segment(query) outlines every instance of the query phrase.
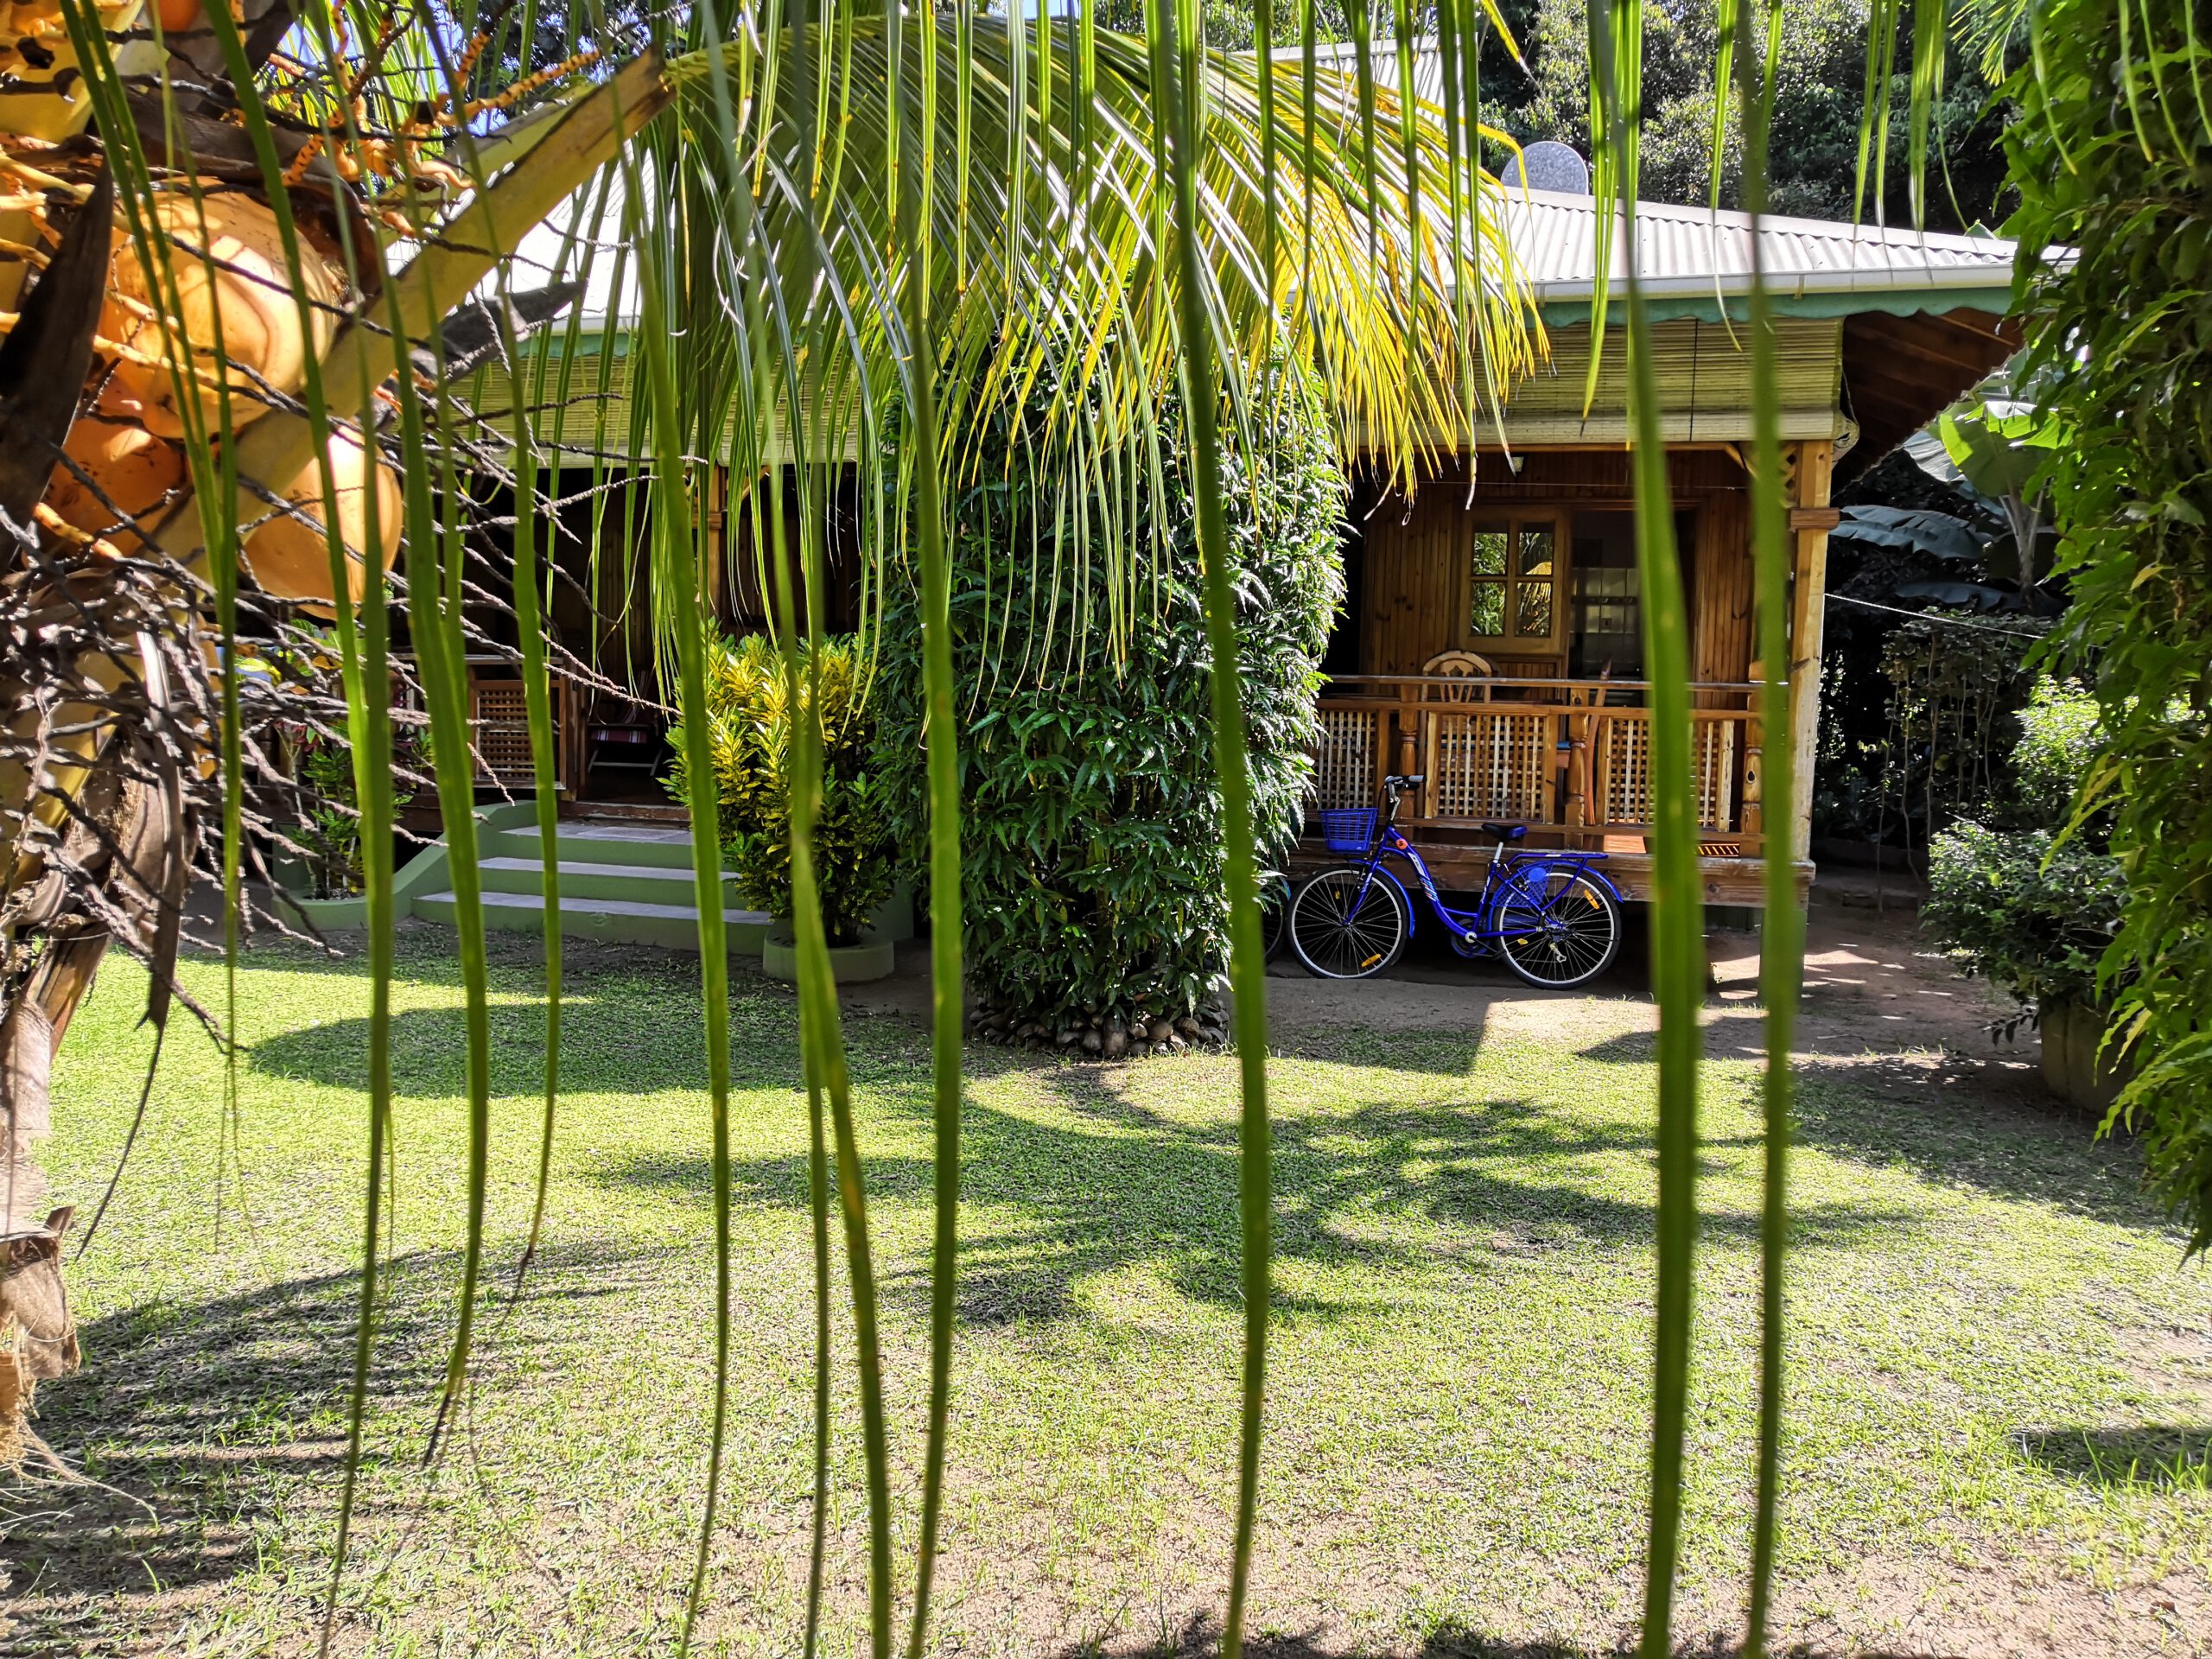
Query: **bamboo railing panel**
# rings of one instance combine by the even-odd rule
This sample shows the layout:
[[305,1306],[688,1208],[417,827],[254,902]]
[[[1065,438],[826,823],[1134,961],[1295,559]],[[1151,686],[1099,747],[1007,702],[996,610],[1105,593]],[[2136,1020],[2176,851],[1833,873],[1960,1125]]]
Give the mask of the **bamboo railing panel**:
[[[1497,821],[1559,831],[1568,844],[1597,843],[1607,836],[1646,832],[1653,817],[1649,709],[1607,705],[1641,697],[1649,689],[1642,683],[1501,677],[1488,682],[1489,701],[1465,702],[1465,682],[1438,677],[1359,676],[1332,679],[1321,699],[1313,798],[1319,807],[1354,807],[1375,804],[1386,772],[1419,772],[1426,780],[1402,815],[1408,825],[1446,830]],[[1761,741],[1751,683],[1715,682],[1694,687],[1706,704],[1692,711],[1694,784],[1700,840],[1708,854],[1753,855],[1764,828],[1759,785]]]

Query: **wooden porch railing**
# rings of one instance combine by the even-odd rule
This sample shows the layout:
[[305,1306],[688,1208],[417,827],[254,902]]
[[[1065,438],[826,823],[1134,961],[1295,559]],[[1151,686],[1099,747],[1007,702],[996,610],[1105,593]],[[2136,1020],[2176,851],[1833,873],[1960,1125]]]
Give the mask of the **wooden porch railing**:
[[[1373,805],[1386,773],[1424,775],[1409,822],[1438,830],[1506,821],[1558,833],[1567,844],[1599,844],[1605,836],[1648,832],[1653,818],[1649,707],[1637,706],[1649,691],[1645,682],[1348,675],[1331,679],[1321,695],[1313,793],[1319,807]],[[1693,720],[1693,774],[1700,835],[1708,854],[1756,855],[1764,828],[1759,721],[1751,709],[1756,684],[1699,683]]]

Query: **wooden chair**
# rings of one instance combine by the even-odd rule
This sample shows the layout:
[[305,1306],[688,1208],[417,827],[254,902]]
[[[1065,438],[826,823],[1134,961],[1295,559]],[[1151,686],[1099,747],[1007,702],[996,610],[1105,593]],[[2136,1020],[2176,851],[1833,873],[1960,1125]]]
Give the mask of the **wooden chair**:
[[1567,700],[1573,707],[1601,709],[1610,706],[1611,664],[1609,660],[1604,666],[1595,682],[1570,687],[1567,695]]
[[1429,659],[1423,666],[1423,674],[1465,681],[1465,684],[1423,687],[1424,697],[1445,702],[1490,702],[1491,690],[1487,683],[1493,672],[1490,661],[1475,652],[1457,649],[1446,651]]

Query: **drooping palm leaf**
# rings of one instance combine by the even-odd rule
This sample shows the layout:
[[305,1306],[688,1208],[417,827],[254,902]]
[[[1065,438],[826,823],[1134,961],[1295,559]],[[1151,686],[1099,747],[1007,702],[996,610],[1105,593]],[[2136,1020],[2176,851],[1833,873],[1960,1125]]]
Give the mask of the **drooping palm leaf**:
[[[1143,559],[1089,516],[1157,486],[1160,389],[1181,378],[1197,466],[1243,1075],[1242,1208],[1248,1343],[1230,1647],[1247,1599],[1267,1335],[1268,1169],[1263,983],[1220,509],[1219,423],[1242,420],[1250,370],[1282,347],[1281,314],[1321,365],[1343,446],[1413,481],[1430,448],[1471,448],[1485,404],[1534,362],[1535,335],[1473,132],[1472,7],[1453,1],[1441,111],[1376,85],[1363,14],[1355,73],[1207,57],[1196,6],[1158,0],[1148,48],[1074,26],[951,15],[686,11],[666,59],[645,57],[565,99],[565,111],[458,147],[478,188],[372,289],[379,291],[310,378],[305,412],[270,413],[195,463],[194,492],[158,534],[189,565],[205,550],[228,630],[227,532],[256,486],[295,476],[334,415],[369,423],[388,374],[399,390],[411,601],[462,897],[462,961],[472,1003],[469,1275],[481,1254],[487,1103],[480,1014],[486,966],[468,900],[474,863],[454,449],[442,387],[427,419],[412,397],[411,346],[512,252],[521,234],[619,167],[636,278],[618,263],[613,291],[636,303],[629,454],[646,461],[656,639],[689,731],[704,736],[695,499],[703,466],[728,466],[758,556],[785,510],[780,473],[796,467],[803,592],[780,596],[779,625],[818,633],[822,580],[815,515],[839,466],[863,478],[866,534],[881,581],[903,543],[937,630],[928,646],[938,1163],[924,1528],[925,1582],[943,1477],[958,1193],[958,822],[950,743],[955,691],[944,653],[941,481],[1015,462],[982,447],[980,416],[1062,361],[1090,398],[1065,402],[1052,436],[1069,477],[1052,559],[1093,556],[1116,575],[1100,626],[1122,630],[1139,601]],[[1656,1337],[1649,1645],[1664,1644],[1678,1511],[1690,1272],[1698,985],[1685,632],[1646,329],[1631,260],[1627,308],[1650,671],[1662,1014],[1660,1322]],[[798,918],[810,1096],[828,1103],[861,1343],[869,1477],[871,1640],[887,1651],[891,1603],[886,1425],[877,1390],[861,1160],[819,911],[804,896]],[[718,1378],[729,1351],[727,991],[709,769],[694,754],[695,893],[705,958],[720,1251]],[[1631,199],[1639,5],[1592,6],[1601,186]],[[1762,631],[1770,679],[1780,659],[1778,455],[1763,403],[1755,457]],[[379,728],[385,682],[380,585],[340,627],[351,720],[365,737]],[[1778,1298],[1787,1010],[1770,984],[1769,1298]],[[409,99],[454,99],[461,74],[430,37],[413,67],[393,71],[384,118]],[[543,661],[526,660],[542,847],[554,863]],[[390,868],[371,867],[372,963],[389,976]],[[389,825],[389,778],[372,743],[357,751],[372,829]],[[536,608],[531,507],[518,541],[517,606]],[[537,447],[518,395],[511,455],[528,492]],[[1763,1415],[1759,1535],[1770,1567],[1773,1464]],[[383,1123],[385,1005],[372,1044],[372,1126]],[[448,1397],[466,1376],[472,1296],[465,1288]],[[1399,87],[1413,85],[1410,10],[1395,7]],[[268,124],[248,115],[270,188],[282,195]],[[1914,116],[1930,100],[1924,30],[1916,29]],[[794,812],[794,868],[809,859],[808,812]],[[356,42],[378,29],[376,9],[349,6]],[[698,1608],[711,1543],[712,1497],[691,1608]],[[544,353],[537,376],[571,374],[568,353]],[[365,1290],[354,1418],[368,1359]]]

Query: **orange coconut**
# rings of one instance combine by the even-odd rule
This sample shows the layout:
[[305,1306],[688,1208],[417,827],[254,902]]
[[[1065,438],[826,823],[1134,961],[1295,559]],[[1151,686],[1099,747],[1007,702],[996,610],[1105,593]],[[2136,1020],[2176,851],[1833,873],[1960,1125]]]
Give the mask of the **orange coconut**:
[[[224,384],[233,389],[230,419],[235,430],[266,412],[257,386],[296,396],[304,385],[308,353],[327,350],[338,321],[329,308],[340,296],[343,275],[336,262],[304,236],[298,243],[304,289],[314,308],[310,327],[302,329],[273,211],[261,201],[204,181],[200,204],[181,191],[160,195],[155,215],[176,291],[179,319],[201,379],[199,404],[210,437],[218,430]],[[181,437],[187,427],[176,406],[163,329],[147,314],[168,287],[142,262],[128,233],[118,230],[111,267],[110,299],[103,312],[99,334],[130,349],[116,364],[118,391],[136,401],[147,429],[162,437]],[[219,317],[227,376],[214,359]]]
[[[120,512],[144,525],[171,490],[183,484],[187,467],[180,446],[153,435],[136,423],[92,414],[76,419],[62,448]],[[118,528],[117,517],[67,467],[55,465],[44,500],[64,521],[89,534],[112,536]]]
[[[266,593],[282,599],[327,602],[333,595],[327,543],[321,527],[323,511],[320,469],[312,461],[283,494],[313,522],[288,515],[270,518],[247,533],[242,560],[257,584]],[[349,433],[334,434],[327,446],[337,495],[338,528],[349,552],[349,597],[357,601],[366,592],[365,550],[369,544],[367,474],[373,472],[378,552],[384,569],[392,567],[399,546],[404,508],[400,489],[391,467],[379,460],[372,465],[357,439]]]

